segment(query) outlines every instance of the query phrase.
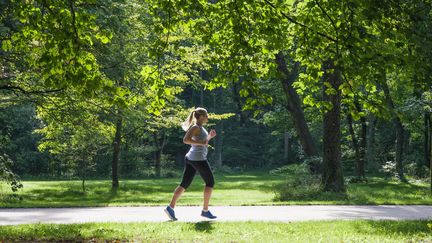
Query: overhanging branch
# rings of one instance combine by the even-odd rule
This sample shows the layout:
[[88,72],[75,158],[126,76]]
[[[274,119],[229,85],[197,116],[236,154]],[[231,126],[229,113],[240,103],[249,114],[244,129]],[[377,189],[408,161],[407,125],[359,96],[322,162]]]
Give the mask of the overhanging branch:
[[313,29],[306,25],[297,21],[285,13],[280,10],[277,9],[275,5],[268,0],[263,0],[274,9],[277,11],[284,17],[289,21],[293,23],[301,26],[308,29],[309,30],[316,33],[317,34],[333,42],[337,42],[337,40],[325,34],[318,31],[313,30]]

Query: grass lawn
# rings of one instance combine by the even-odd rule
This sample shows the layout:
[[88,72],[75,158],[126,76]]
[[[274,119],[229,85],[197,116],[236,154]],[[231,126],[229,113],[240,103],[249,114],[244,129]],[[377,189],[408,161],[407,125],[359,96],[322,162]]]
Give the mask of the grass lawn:
[[95,223],[66,225],[38,224],[14,226],[0,226],[0,241],[68,241],[113,241],[164,242],[190,241],[197,242],[288,242],[418,242],[432,242],[432,221],[361,221],[324,221],[281,223],[257,222],[227,222],[223,223],[213,222],[185,223],[174,222],[156,223]]
[[[211,201],[211,205],[279,205],[302,204],[411,204],[432,205],[432,200],[427,183],[406,184],[384,180],[379,178],[369,178],[369,182],[364,184],[349,184],[346,194],[327,193],[309,194],[296,198],[291,198],[284,201],[275,200],[275,185],[284,182],[284,177],[261,172],[251,172],[237,175],[228,174],[216,175],[215,190]],[[111,182],[107,180],[92,180],[86,182],[87,191],[83,193],[81,187],[81,181],[23,181],[24,189],[17,193],[17,197],[13,197],[11,191],[6,185],[0,186],[0,207],[63,207],[86,206],[125,206],[148,205],[166,205],[169,201],[173,191],[180,181],[180,178],[158,179],[130,180],[120,181],[120,189],[116,192],[111,192]],[[192,185],[179,201],[179,205],[201,205],[203,184],[201,178],[196,177]]]

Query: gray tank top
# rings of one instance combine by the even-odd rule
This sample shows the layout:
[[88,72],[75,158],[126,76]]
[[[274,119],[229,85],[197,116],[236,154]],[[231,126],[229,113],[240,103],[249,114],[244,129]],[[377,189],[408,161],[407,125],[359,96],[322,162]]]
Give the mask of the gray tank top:
[[[192,161],[196,161],[207,160],[207,156],[208,150],[207,145],[191,145],[191,147],[189,151],[186,155],[187,159]],[[204,127],[200,126],[198,126],[200,129],[200,134],[196,136],[192,136],[192,140],[197,141],[204,141],[208,138],[208,133]]]

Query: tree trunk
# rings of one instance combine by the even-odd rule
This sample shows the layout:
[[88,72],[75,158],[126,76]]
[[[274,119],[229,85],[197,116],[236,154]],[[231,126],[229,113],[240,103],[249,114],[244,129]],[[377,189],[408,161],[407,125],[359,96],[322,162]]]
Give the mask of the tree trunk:
[[396,128],[396,168],[398,176],[402,181],[406,181],[405,176],[404,178],[403,163],[403,159],[404,145],[403,147],[404,141],[404,132],[405,134],[404,128],[400,120],[398,119],[394,119],[394,121]]
[[155,175],[158,179],[159,178],[161,174],[161,156],[160,152],[159,143],[157,135],[157,132],[155,132],[153,133],[154,145],[156,149],[154,152],[154,157]]
[[86,172],[87,168],[85,156],[85,152],[83,152],[82,157],[82,164],[81,168],[82,172],[82,191],[85,192],[86,188],[85,188]]
[[328,83],[332,89],[332,93],[327,93],[329,88],[323,83],[323,100],[331,103],[332,108],[324,113],[323,122],[323,166],[324,168],[322,180],[324,191],[345,192],[345,188],[341,162],[341,145],[340,122],[341,96],[339,88],[341,84],[341,79],[338,67],[335,66],[332,60],[324,61],[323,69],[324,69],[323,81]]
[[290,161],[289,157],[290,143],[289,136],[289,132],[285,132],[284,135],[284,161],[285,163],[289,163]]
[[279,79],[282,85],[287,101],[286,108],[291,115],[293,119],[296,131],[305,154],[305,155],[309,157],[318,155],[318,150],[315,144],[311,135],[305,118],[304,113],[301,107],[301,101],[296,91],[292,85],[298,75],[299,63],[295,62],[291,71],[289,71],[286,63],[284,54],[280,51],[276,56],[277,69],[281,76]]
[[[429,162],[431,158],[431,132],[432,132],[430,128],[431,128],[431,120],[430,113],[426,111],[424,114],[424,162],[423,164],[427,166],[429,166]],[[422,165],[418,166],[421,168]]]
[[155,156],[155,177],[160,178],[161,176],[161,154],[159,150],[158,150],[154,152]]
[[351,137],[352,143],[355,153],[356,165],[356,169],[355,173],[358,178],[364,178],[364,164],[362,163],[359,145],[356,136],[353,125],[353,120],[351,114],[347,114],[347,120]]
[[200,106],[203,107],[204,107],[204,87],[201,87],[200,90]]
[[367,145],[366,154],[367,162],[369,170],[373,171],[377,171],[378,170],[378,166],[375,159],[375,145],[374,147],[375,139],[375,131],[377,120],[376,116],[370,115],[369,120],[369,125],[367,131]]
[[115,135],[113,143],[113,149],[112,170],[112,188],[116,190],[119,186],[118,174],[119,162],[120,149],[121,141],[122,123],[122,119],[121,114],[122,113],[118,112],[119,117],[117,118],[116,129]]
[[[223,124],[223,120],[217,122],[216,129],[217,135],[214,139],[214,147],[215,147],[213,159],[215,164],[216,168],[221,169],[222,167],[222,156],[223,136],[223,128],[224,130]],[[217,88],[213,94],[213,108],[215,113],[218,113],[219,109],[218,110],[218,105],[222,104],[223,98],[223,93],[221,88]],[[219,102],[217,102],[217,98],[219,98]]]
[[233,95],[233,99],[236,104],[237,104],[237,108],[240,119],[240,126],[244,126],[245,124],[246,118],[244,113],[242,109],[243,104],[242,104],[240,95],[239,94],[239,88],[237,84],[235,83],[234,82],[232,89]]
[[408,182],[407,181],[404,175],[403,167],[403,163],[404,133],[404,128],[402,123],[400,119],[396,113],[394,103],[391,97],[388,86],[386,80],[384,80],[383,85],[383,89],[386,99],[386,101],[388,105],[391,110],[392,116],[392,120],[395,126],[396,132],[396,154],[395,158],[396,162],[396,168],[397,174],[400,180],[404,182]]
[[157,132],[155,132],[153,133],[154,137],[154,140],[156,149],[155,154],[155,175],[157,178],[161,177],[161,159],[163,152],[164,147],[166,143],[166,137],[165,133],[162,133],[162,139],[159,144],[159,141]]
[[217,127],[217,135],[215,138],[215,162],[216,168],[222,168],[223,163],[222,162],[222,156],[223,138],[223,121],[218,122],[220,123]]
[[[430,190],[432,195],[432,142],[431,144],[432,138],[432,134],[430,133],[429,140],[430,141],[429,146],[430,146],[429,149],[430,154],[429,155],[429,168],[430,184]],[[430,120],[429,122],[429,131],[431,132],[432,128],[432,125]]]
[[[368,130],[366,118],[362,115],[360,118],[361,127],[361,131],[359,147],[359,156],[360,162],[359,160],[360,165],[359,166],[360,170],[359,175],[360,173],[365,180],[365,174],[366,156],[367,136],[367,128]],[[356,98],[355,105],[356,107],[358,112],[362,112],[362,111],[361,107]]]

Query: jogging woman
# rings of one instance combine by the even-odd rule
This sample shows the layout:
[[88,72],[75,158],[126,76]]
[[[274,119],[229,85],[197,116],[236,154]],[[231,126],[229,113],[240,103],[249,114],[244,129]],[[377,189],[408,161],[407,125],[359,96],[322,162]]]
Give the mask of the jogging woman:
[[[183,122],[182,127],[186,133],[183,139],[184,144],[190,144],[191,148],[184,158],[185,163],[182,181],[179,186],[175,189],[170,205],[166,207],[165,212],[171,220],[176,220],[174,209],[177,201],[185,190],[189,187],[197,171],[205,182],[204,195],[203,209],[201,213],[201,216],[211,219],[216,218],[208,209],[210,199],[214,184],[214,177],[209,165],[207,158],[208,147],[208,143],[212,138],[216,136],[216,131],[212,129],[209,134],[203,126],[208,122],[208,114],[206,109],[202,108],[197,108],[191,112],[187,119]],[[193,120],[195,120],[195,124],[193,124]]]

